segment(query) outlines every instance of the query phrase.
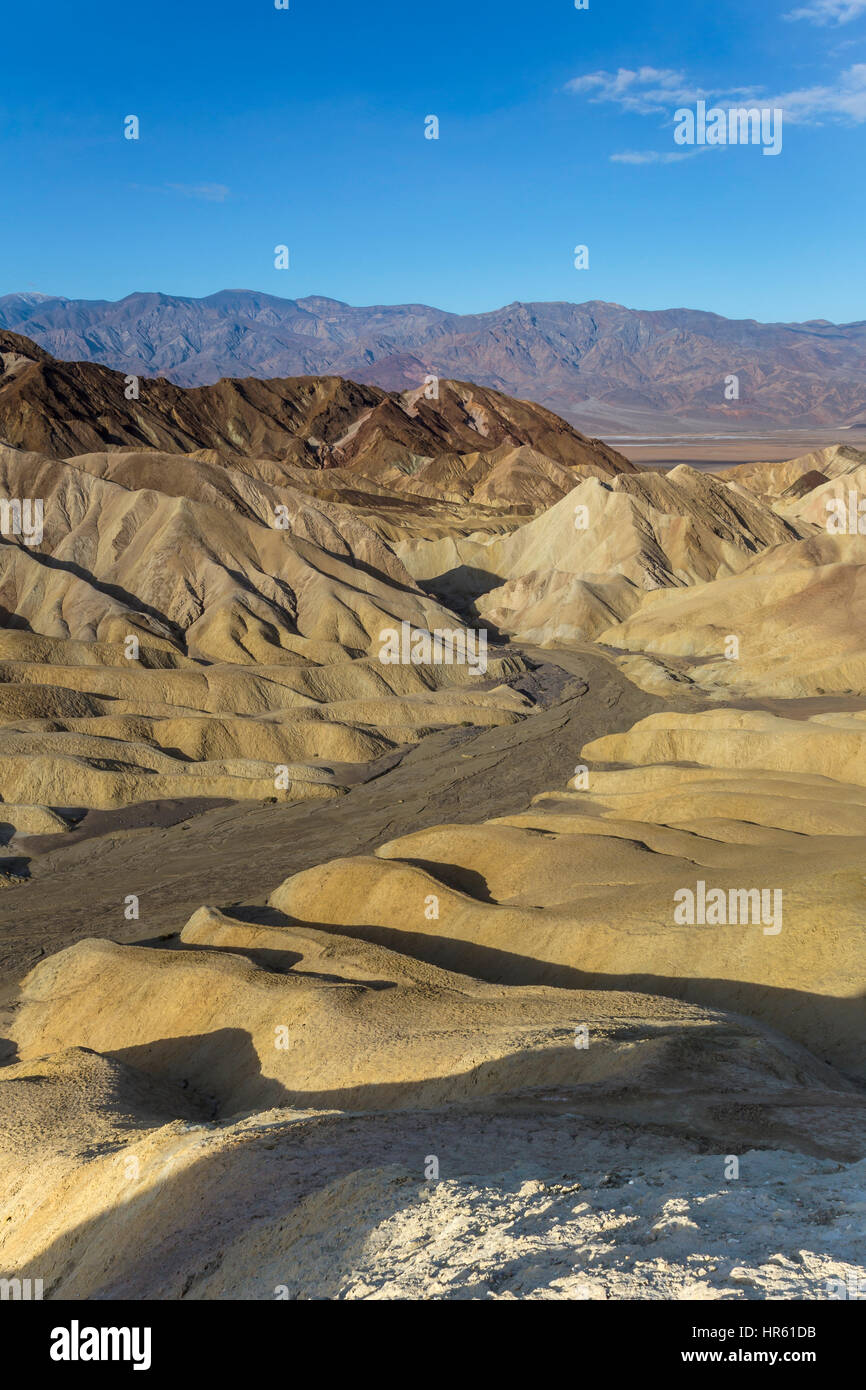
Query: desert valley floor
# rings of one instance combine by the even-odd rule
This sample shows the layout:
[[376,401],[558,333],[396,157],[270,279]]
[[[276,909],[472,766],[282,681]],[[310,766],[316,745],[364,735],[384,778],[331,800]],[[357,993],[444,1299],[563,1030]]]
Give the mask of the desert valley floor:
[[[47,1299],[830,1299],[866,1290],[866,860],[866,542],[849,499],[866,495],[866,454],[849,441],[715,471],[644,469],[541,408],[462,381],[397,394],[333,377],[230,381],[188,389],[143,379],[140,399],[126,400],[123,375],[92,364],[58,362],[27,339],[0,332],[0,494],[41,502],[38,534],[4,513],[0,581],[0,1274],[43,1280]],[[471,629],[487,636],[486,666],[382,661],[382,632]],[[683,919],[676,904],[714,894],[741,907],[757,891],[761,914]]]

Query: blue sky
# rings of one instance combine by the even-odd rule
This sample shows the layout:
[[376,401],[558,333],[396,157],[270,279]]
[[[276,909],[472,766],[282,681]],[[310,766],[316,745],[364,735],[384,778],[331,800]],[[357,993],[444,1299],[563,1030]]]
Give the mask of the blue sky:
[[[570,0],[362,0],[291,0],[288,12],[265,0],[153,0],[147,5],[48,2],[7,7],[3,18],[4,78],[0,94],[0,171],[5,203],[0,230],[0,294],[23,290],[111,300],[140,289],[195,296],[242,286],[294,298],[316,293],[358,304],[420,302],[462,312],[483,311],[517,300],[613,300],[637,308],[690,307],[767,320],[866,318],[866,0],[592,0],[584,12]],[[673,111],[698,101],[781,107],[785,111],[783,152],[776,158],[752,146],[684,150],[673,143]],[[123,139],[123,120],[130,113],[140,118],[141,139]],[[273,268],[277,244],[290,247],[290,269]],[[589,246],[589,270],[575,270],[573,248]],[[439,116],[440,139],[424,139],[425,116]]]

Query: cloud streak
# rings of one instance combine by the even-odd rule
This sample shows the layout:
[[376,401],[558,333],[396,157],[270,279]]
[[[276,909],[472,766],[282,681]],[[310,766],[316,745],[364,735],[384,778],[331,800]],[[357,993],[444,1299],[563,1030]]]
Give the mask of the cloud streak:
[[609,156],[611,162],[633,165],[651,165],[676,163],[693,157],[707,147],[702,147],[684,151],[669,152],[647,151],[626,151],[613,154]]
[[566,85],[566,90],[578,94],[586,94],[592,103],[614,102],[624,110],[640,114],[662,114],[668,111],[672,104],[692,103],[709,95],[706,91],[688,82],[683,72],[672,69],[658,69],[645,66],[635,70],[622,68],[613,73],[602,70],[572,79]]
[[166,188],[183,196],[209,202],[225,202],[230,195],[231,190],[223,184],[207,183],[194,185],[175,183],[167,183]]
[[775,96],[765,104],[783,108],[786,121],[807,124],[822,124],[826,121],[847,124],[860,124],[866,121],[866,64],[857,64],[846,70],[833,85],[816,85]]
[[811,0],[811,2],[786,14],[784,18],[790,21],[805,20],[818,25],[842,25],[851,22],[866,13],[866,0]]
[[[613,73],[602,70],[572,79],[566,86],[566,90],[586,97],[591,103],[614,103],[625,113],[643,115],[662,115],[672,119],[676,108],[693,106],[701,99],[724,108],[750,106],[782,108],[786,122],[805,124],[860,124],[866,121],[866,64],[857,64],[845,70],[832,84],[820,84],[769,96],[759,88],[733,88],[724,92],[703,88],[690,80],[682,71],[671,69],[620,69]],[[866,0],[845,0],[857,5],[866,13]],[[659,160],[625,160],[620,162],[664,162]]]

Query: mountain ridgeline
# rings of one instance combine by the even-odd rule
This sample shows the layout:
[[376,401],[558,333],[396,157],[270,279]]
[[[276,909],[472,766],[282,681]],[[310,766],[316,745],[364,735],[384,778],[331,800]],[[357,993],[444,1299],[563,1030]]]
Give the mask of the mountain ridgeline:
[[[422,305],[356,307],[319,295],[295,300],[244,290],[225,290],[201,299],[137,292],[119,301],[86,301],[28,293],[0,296],[0,327],[27,335],[61,359],[96,361],[128,374],[163,375],[181,386],[209,385],[224,377],[339,376],[398,392],[415,388],[430,374],[475,382],[513,396],[531,399],[594,430],[671,430],[842,427],[866,420],[866,322],[837,325],[823,320],[770,325],[687,309],[633,310],[614,303],[514,303],[488,313],[461,315]],[[737,376],[737,398],[725,396],[726,378]]]

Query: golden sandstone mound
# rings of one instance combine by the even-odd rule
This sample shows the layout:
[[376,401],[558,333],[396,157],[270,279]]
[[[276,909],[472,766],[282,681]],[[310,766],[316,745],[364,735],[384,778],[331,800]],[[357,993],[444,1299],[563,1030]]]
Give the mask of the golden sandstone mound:
[[832,534],[866,535],[866,516],[860,506],[866,490],[866,452],[860,463],[833,477],[817,479],[811,488],[802,490],[792,497],[789,490],[776,505],[776,512],[814,525]]
[[[404,948],[418,888],[438,894],[442,935],[457,928],[458,895],[432,876],[384,858],[373,863],[401,879],[406,911],[385,947],[371,931],[292,923],[254,924],[205,908],[186,924],[173,950],[84,941],[41,963],[24,981],[13,1027],[18,1057],[0,1073],[0,1262],[15,1278],[40,1277],[52,1298],[567,1297],[738,1297],[744,1285],[772,1295],[827,1297],[827,1279],[847,1277],[866,1253],[844,1219],[866,1133],[866,1104],[858,1087],[812,1052],[742,1017],[593,980],[591,988],[496,983],[450,971]],[[553,841],[547,879],[572,892],[575,838],[495,824],[466,828],[465,860],[490,869],[497,894],[515,899],[538,865],[538,841]],[[796,1211],[791,1181],[819,1191],[831,1211],[818,1240]],[[454,853],[457,833],[445,827],[384,851]],[[733,1260],[724,1252],[746,1209],[748,1237]],[[352,889],[375,912],[364,860]],[[588,835],[590,878],[609,872]],[[742,1154],[742,1182],[726,1178],[731,1152]],[[534,938],[534,908],[523,911],[526,945]],[[772,1205],[760,1193],[772,1181]]]
[[258,661],[282,652],[298,656],[298,637],[366,654],[383,625],[403,618],[416,624],[445,625],[448,616],[418,590],[389,549],[358,520],[326,503],[312,503],[292,489],[273,490],[270,498],[260,497],[256,515],[242,492],[221,505],[117,485],[74,466],[3,448],[0,452],[0,486],[6,496],[41,498],[44,520],[38,549],[25,543],[3,546],[0,604],[40,634],[96,641],[123,640],[131,628],[176,642],[186,654],[207,660]]
[[638,608],[649,591],[696,586],[743,569],[756,553],[800,538],[801,530],[766,507],[681,464],[665,477],[656,474],[620,475],[611,480],[588,478],[538,517],[503,538],[477,536],[455,541],[405,542],[396,549],[414,576],[440,593],[471,582],[471,575],[484,575],[484,583],[477,583],[479,613],[495,626],[526,641],[548,646],[595,638]]
[[740,465],[720,471],[715,477],[736,487],[769,499],[783,498],[806,477],[815,478],[818,484],[856,470],[866,464],[866,453],[848,444],[837,444],[813,451],[796,459],[769,463],[761,462]]
[[[738,574],[693,587],[650,594],[628,619],[599,633],[599,639],[619,649],[662,659],[682,658],[682,669],[705,690],[758,696],[802,697],[829,694],[859,696],[866,690],[866,536],[836,535],[816,531],[812,537],[761,553]],[[632,667],[629,674],[640,683],[653,687],[653,672],[648,666],[643,673]]]
[[[339,860],[293,876],[271,897],[272,905],[296,921],[321,924],[493,981],[653,991],[704,1005],[726,1007],[769,1023],[849,1072],[864,1075],[863,1009],[866,969],[862,947],[862,858],[866,842],[866,725],[862,719],[783,720],[764,714],[716,710],[692,716],[653,715],[628,733],[596,740],[583,751],[593,762],[635,764],[624,771],[589,771],[588,787],[539,797],[531,810],[474,827],[456,826],[421,832],[384,845],[373,857]],[[702,908],[712,891],[725,897],[722,912]]]
[[523,696],[492,680],[520,669],[519,658],[505,657],[489,662],[490,688],[480,691],[466,667],[442,667],[437,677],[452,684],[440,688],[416,666],[383,666],[376,660],[313,665],[242,668],[218,664],[201,671],[130,670],[113,666],[48,666],[22,661],[3,670],[8,684],[0,687],[0,793],[5,801],[108,808],[164,797],[201,797],[263,800],[333,796],[354,775],[353,768],[413,744],[432,729],[464,724],[481,727],[516,722],[530,706]]
[[[250,927],[212,912],[202,912],[182,931],[181,942],[198,950],[159,951],[86,940],[51,958],[27,977],[15,1026],[19,1057],[25,1062],[73,1045],[108,1054],[164,1081],[183,1082],[221,1116],[274,1106],[363,1110],[431,1106],[542,1087],[620,1085],[647,1072],[674,1072],[683,1032],[693,1041],[695,1085],[703,1054],[711,1054],[732,1030],[720,1016],[626,993],[508,988],[453,974],[389,950],[312,929]],[[742,1038],[730,1037],[730,1055],[718,1065],[717,1080],[751,1070],[761,1031],[745,1029]],[[575,1029],[589,1024],[596,1046],[575,1048]],[[814,1085],[827,1078],[818,1064],[812,1064]]]
[[[16,1277],[40,1277],[53,1298],[664,1296],[737,1297],[741,1286],[826,1297],[827,1277],[846,1277],[861,1251],[841,1219],[817,1242],[794,1223],[777,1224],[792,1172],[838,1202],[841,1164],[859,1156],[866,1133],[866,1105],[858,1088],[818,1055],[742,1017],[596,980],[588,988],[516,983],[478,979],[477,952],[463,950],[472,975],[435,964],[421,942],[405,950],[418,891],[438,895],[440,941],[459,931],[461,905],[500,915],[501,942],[510,943],[507,900],[535,899],[523,912],[524,945],[536,945],[540,899],[572,895],[577,863],[596,885],[611,871],[599,839],[562,832],[559,801],[551,834],[507,824],[439,829],[385,848],[372,866],[400,879],[405,910],[384,946],[370,926],[347,931],[277,919],[263,926],[204,908],[188,922],[172,950],[84,941],[40,963],[24,982],[12,1030],[19,1054],[0,1074],[0,1261]],[[750,1212],[749,1239],[733,1261],[723,1251],[738,1214],[721,1207],[731,1149],[743,1156],[742,1200]],[[483,1219],[489,1232],[483,1253],[456,1223],[423,1258],[419,1249],[460,1197],[470,1232]],[[451,874],[477,881],[484,865],[494,905],[442,885],[430,857],[448,852]],[[660,858],[660,886],[674,847],[643,846],[614,822],[612,841],[630,855],[623,877],[630,883],[637,854]],[[388,912],[361,860],[352,887],[370,924]],[[773,1219],[758,1193],[774,1178]],[[784,1252],[798,1240],[806,1253],[797,1265]],[[298,901],[298,879],[274,896]],[[570,933],[583,939],[573,909]]]
[[[866,465],[860,451],[837,445],[797,461],[731,470],[729,484],[681,465],[669,473],[586,480],[541,515],[503,535],[490,532],[421,541],[407,538],[395,548],[416,578],[448,601],[468,587],[484,620],[523,641],[552,648],[594,640],[623,653],[622,666],[632,680],[649,690],[668,693],[683,682],[716,699],[731,691],[751,697],[859,696],[866,688],[866,623],[862,612],[866,566],[866,515],[857,509],[866,493]],[[792,479],[812,479],[809,489],[791,494]]]

